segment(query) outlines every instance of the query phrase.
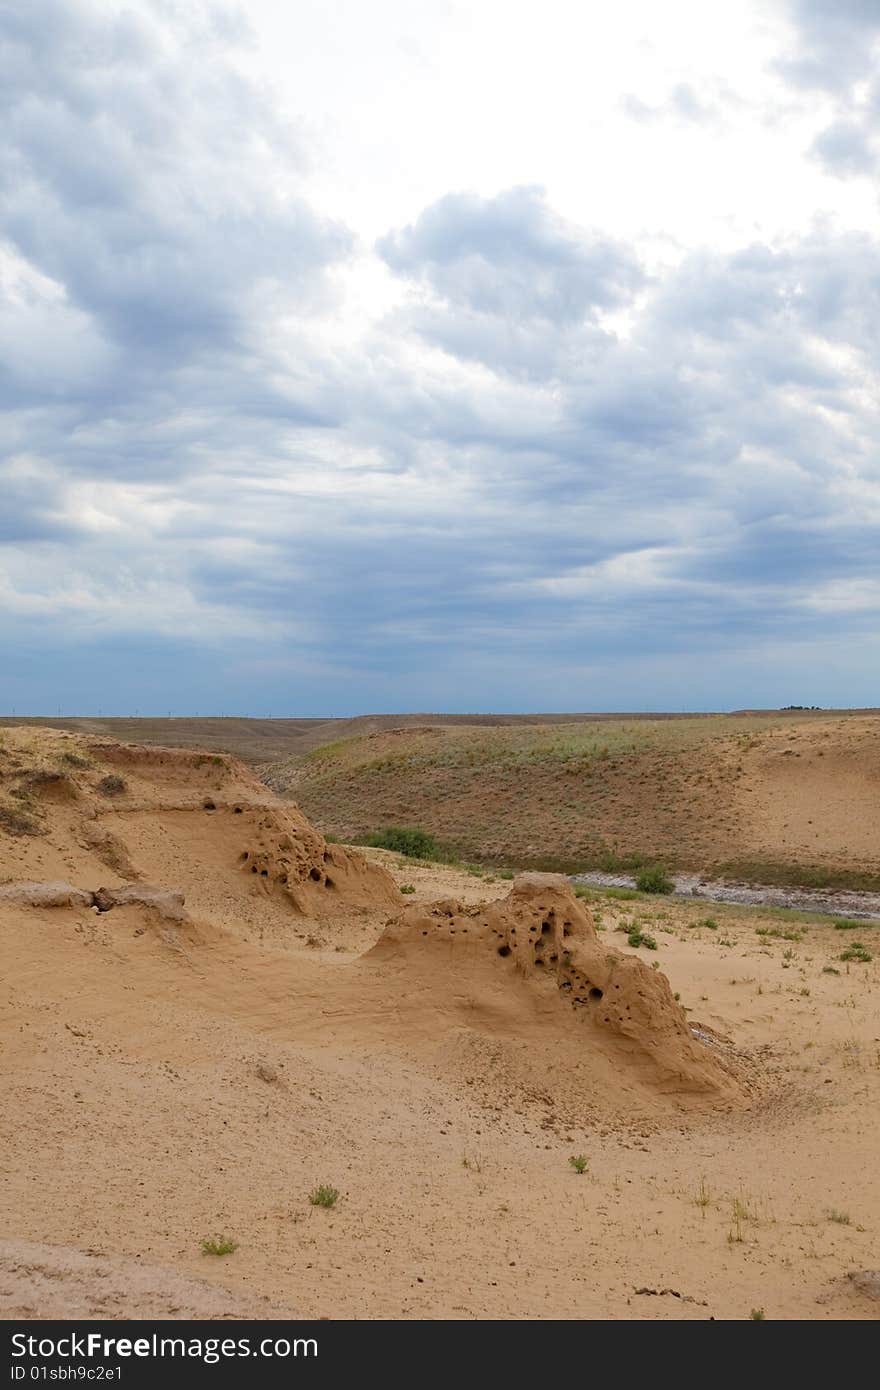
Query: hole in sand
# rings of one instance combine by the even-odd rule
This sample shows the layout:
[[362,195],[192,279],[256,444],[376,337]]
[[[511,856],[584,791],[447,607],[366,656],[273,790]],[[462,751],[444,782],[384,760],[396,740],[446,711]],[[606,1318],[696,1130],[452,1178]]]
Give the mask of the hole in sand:
[[309,876],[313,881],[320,882],[321,880],[321,872],[316,868],[311,868]]
[[328,889],[334,888],[334,880],[328,876],[325,880],[324,886]]
[[498,948],[498,955],[502,957],[507,957],[510,953],[510,947],[506,945],[503,945]]
[[249,858],[249,852],[245,851],[241,853],[240,858],[241,862],[246,862]]
[[594,987],[589,990],[589,998],[597,1001],[603,999],[603,990],[597,987]]
[[234,808],[234,814],[242,814],[242,808],[237,806],[235,807]]
[[216,808],[215,803],[209,800],[203,803],[203,809],[209,812],[213,812]]
[[542,935],[546,935],[550,933],[551,929],[551,924],[545,920],[542,924],[541,932],[542,930]]
[[569,925],[563,925],[563,936],[566,937],[570,936],[571,932]]
[[264,868],[264,869],[260,870],[260,873],[263,878],[268,877],[268,870]]
[[287,873],[283,873],[279,875],[279,882],[286,885],[288,882],[288,877]]
[[251,870],[252,873],[255,874],[259,871],[256,865],[252,865]]

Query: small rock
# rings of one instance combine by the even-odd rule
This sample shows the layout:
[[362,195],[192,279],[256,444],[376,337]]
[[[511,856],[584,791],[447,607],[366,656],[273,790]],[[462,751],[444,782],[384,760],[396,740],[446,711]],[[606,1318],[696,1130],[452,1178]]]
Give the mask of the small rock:
[[853,1271],[848,1274],[849,1279],[860,1292],[873,1299],[880,1300],[880,1269],[875,1270]]

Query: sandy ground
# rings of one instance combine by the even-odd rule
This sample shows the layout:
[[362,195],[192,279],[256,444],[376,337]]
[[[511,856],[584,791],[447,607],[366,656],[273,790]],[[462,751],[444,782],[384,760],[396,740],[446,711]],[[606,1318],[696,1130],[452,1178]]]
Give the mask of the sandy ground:
[[[630,951],[619,925],[638,919],[658,944],[634,953],[667,978],[692,1024],[727,1048],[751,1088],[739,1099],[688,1096],[655,1082],[645,1060],[570,1021],[550,984],[517,977],[489,960],[470,988],[459,946],[389,958],[369,952],[390,918],[442,898],[469,905],[506,896],[512,884],[369,851],[372,867],[319,840],[288,807],[279,812],[244,769],[205,762],[121,763],[85,740],[4,734],[3,792],[28,783],[43,833],[0,836],[1,876],[14,883],[66,879],[86,894],[61,907],[0,893],[3,1224],[7,1240],[53,1247],[30,1255],[18,1244],[0,1251],[0,1312],[71,1317],[101,1289],[105,1316],[148,1315],[151,1269],[170,1269],[183,1281],[178,1315],[204,1306],[204,1284],[217,1290],[216,1317],[275,1308],[326,1318],[750,1318],[876,1318],[870,1284],[847,1276],[880,1266],[878,961],[840,961],[854,938],[872,949],[871,928],[837,932],[832,925],[723,908],[601,898],[591,903],[602,945]],[[98,913],[87,897],[97,887],[149,882],[185,893],[181,920],[137,901]],[[45,778],[67,749],[90,760],[62,788]],[[111,800],[95,792],[100,778],[124,765],[126,790]],[[202,1253],[202,1240],[225,1235],[238,1247],[223,1258]],[[340,1190],[332,1210],[309,1203],[319,1183]],[[81,1261],[111,1261],[97,1277]],[[568,1162],[574,1154],[589,1160],[581,1175]]]

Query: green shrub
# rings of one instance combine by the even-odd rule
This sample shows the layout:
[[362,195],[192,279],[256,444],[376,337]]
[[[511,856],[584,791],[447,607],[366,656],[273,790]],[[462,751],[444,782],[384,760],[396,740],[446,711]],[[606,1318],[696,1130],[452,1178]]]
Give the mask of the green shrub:
[[628,943],[632,948],[644,947],[651,950],[657,950],[657,943],[655,938],[649,933],[645,932],[639,924],[634,922],[628,932]]
[[656,894],[671,894],[674,889],[674,884],[666,871],[662,866],[654,865],[639,870],[635,879],[637,889],[642,892]]
[[589,1159],[583,1154],[569,1156],[568,1162],[577,1174],[583,1174],[587,1169],[589,1165]]
[[364,842],[367,846],[391,850],[412,858],[429,859],[438,858],[438,848],[434,837],[426,832],[418,829],[402,827],[388,827],[383,830],[375,832],[364,838]]
[[410,884],[400,886],[400,892],[405,895],[409,895],[414,894],[416,891],[415,885]]

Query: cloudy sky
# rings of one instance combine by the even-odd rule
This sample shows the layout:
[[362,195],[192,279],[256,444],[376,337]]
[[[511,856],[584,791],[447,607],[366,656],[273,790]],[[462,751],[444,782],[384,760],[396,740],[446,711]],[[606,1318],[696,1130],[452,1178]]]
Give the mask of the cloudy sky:
[[880,184],[880,5],[877,0],[665,0],[295,0],[215,5],[179,0],[0,0],[0,711],[14,712],[327,715],[377,711],[724,709],[750,704],[880,704]]

